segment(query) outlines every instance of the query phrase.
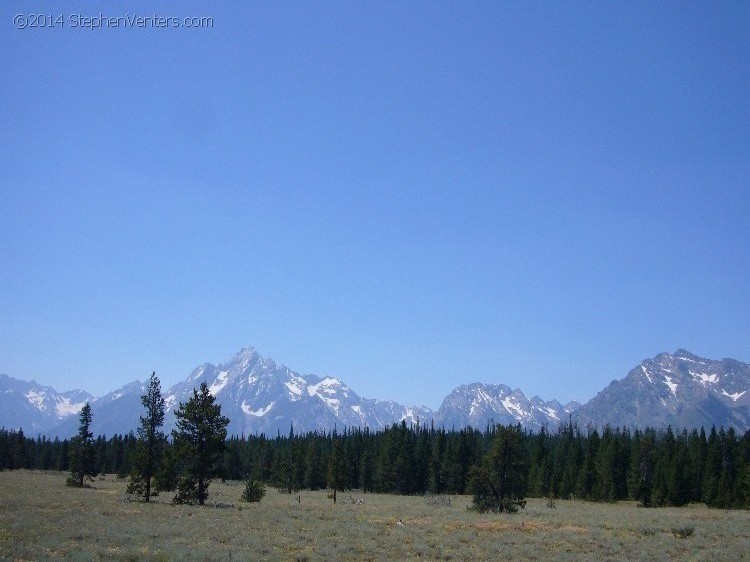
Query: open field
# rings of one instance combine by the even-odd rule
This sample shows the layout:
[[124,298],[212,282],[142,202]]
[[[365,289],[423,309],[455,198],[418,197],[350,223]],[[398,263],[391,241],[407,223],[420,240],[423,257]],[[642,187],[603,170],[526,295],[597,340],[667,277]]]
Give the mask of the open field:
[[[410,560],[552,560],[741,560],[750,558],[750,513],[741,511],[726,512],[695,505],[683,508],[642,509],[631,503],[601,504],[557,500],[556,509],[546,507],[546,500],[530,500],[526,509],[514,515],[477,514],[468,511],[469,497],[452,497],[451,507],[430,507],[424,498],[352,493],[353,497],[365,497],[364,505],[351,505],[348,492],[340,493],[338,505],[333,505],[326,492],[301,492],[301,504],[296,498],[270,489],[259,505],[238,501],[244,485],[239,482],[212,482],[208,507],[170,505],[166,494],[151,505],[126,501],[125,482],[109,475],[96,480],[90,489],[65,488],[66,473],[10,471],[0,473],[0,559],[5,560]],[[694,533],[682,539],[672,531],[693,527]]]

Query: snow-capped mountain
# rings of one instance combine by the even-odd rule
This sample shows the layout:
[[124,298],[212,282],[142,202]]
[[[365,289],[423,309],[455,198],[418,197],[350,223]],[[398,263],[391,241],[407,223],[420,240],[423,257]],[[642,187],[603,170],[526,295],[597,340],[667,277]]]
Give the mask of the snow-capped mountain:
[[310,374],[302,375],[261,356],[252,348],[244,348],[228,363],[219,365],[205,364],[195,369],[187,380],[172,387],[164,394],[167,408],[166,424],[174,423],[173,411],[183,402],[189,400],[194,389],[205,381],[211,393],[222,406],[222,414],[230,419],[228,433],[237,435],[254,433],[286,434],[291,427],[300,432],[331,429],[335,426],[382,428],[392,423],[401,421],[416,422],[417,417],[428,415],[429,409],[422,407],[405,407],[392,402],[364,399],[340,380],[332,377],[320,377]]
[[556,400],[546,402],[537,396],[529,400],[520,389],[511,390],[508,386],[500,384],[473,383],[458,387],[447,396],[435,415],[435,423],[448,428],[474,427],[483,430],[489,422],[504,425],[520,423],[525,428],[537,430],[544,426],[554,429],[568,420],[568,415],[581,406],[576,401],[563,406]]
[[[144,414],[141,398],[146,389],[146,384],[136,380],[102,397],[90,401],[92,413],[91,431],[96,436],[100,435],[111,436],[117,434],[123,435],[136,431],[140,423],[140,416]],[[75,414],[69,417],[47,432],[52,436],[62,438],[69,438],[77,434],[79,427],[79,407]]]
[[[592,426],[665,427],[731,426],[740,431],[750,430],[750,365],[730,359],[718,361],[701,358],[683,350],[671,354],[663,353],[644,361],[621,380],[613,382],[584,406],[574,402],[564,405],[555,400],[545,401],[538,397],[527,399],[521,390],[498,384],[471,383],[454,389],[435,413],[425,406],[408,407],[394,402],[363,398],[337,378],[300,374],[261,356],[252,348],[244,348],[227,363],[216,365],[208,363],[196,368],[186,380],[163,392],[167,408],[164,431],[168,433],[175,425],[174,411],[205,381],[230,421],[229,435],[264,433],[270,436],[288,433],[291,426],[297,432],[348,427],[368,427],[374,431],[404,420],[408,423],[458,429],[469,426],[484,430],[488,423],[519,424],[534,431],[545,425],[551,430],[571,419],[581,427]],[[96,400],[84,391],[57,393],[54,389],[0,375],[0,428],[22,428],[28,433],[43,432],[51,436],[70,437],[78,430],[78,413],[85,402],[90,401],[92,408],[92,431],[97,435],[126,434],[137,429],[143,410],[140,399],[146,384],[136,381]]]
[[76,416],[87,401],[93,400],[93,396],[83,390],[76,390],[60,393],[51,387],[43,386],[33,381],[28,382],[16,379],[6,375],[0,374],[0,427],[17,429],[21,428],[28,434],[46,431],[55,426],[68,417]]
[[681,349],[672,354],[662,353],[644,361],[621,380],[614,381],[573,415],[580,425],[644,427],[665,427],[670,424],[674,427],[731,426],[742,432],[750,428],[750,365],[732,359],[712,360],[699,357]]

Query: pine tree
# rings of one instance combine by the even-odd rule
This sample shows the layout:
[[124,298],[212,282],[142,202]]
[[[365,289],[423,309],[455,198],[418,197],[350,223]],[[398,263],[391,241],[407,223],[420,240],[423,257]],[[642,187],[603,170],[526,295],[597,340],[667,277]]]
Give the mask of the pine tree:
[[216,475],[220,460],[223,454],[229,420],[221,414],[221,406],[215,403],[215,398],[211,395],[205,381],[198,390],[193,389],[193,396],[188,402],[180,404],[175,414],[177,421],[177,427],[172,433],[174,444],[182,466],[182,476],[178,484],[178,492],[174,499],[175,503],[191,503],[196,501],[202,506],[208,496],[207,492],[212,477]]
[[707,440],[703,484],[702,488],[703,492],[703,500],[708,506],[715,507],[720,507],[720,501],[717,501],[719,480],[721,475],[723,462],[721,444],[715,426],[712,426],[709,436]]
[[553,469],[553,480],[559,496],[565,498],[574,495],[577,491],[577,484],[579,469],[583,462],[583,439],[578,428],[569,421],[568,425],[560,428],[556,442]]
[[316,490],[325,486],[325,476],[323,468],[321,465],[320,439],[316,434],[308,435],[305,446],[304,465],[304,471],[303,480],[304,488],[311,490]]
[[689,501],[694,502],[702,501],[703,491],[704,466],[706,458],[707,447],[705,430],[702,426],[699,433],[695,428],[690,434],[688,442],[687,482],[689,493]]
[[580,467],[576,481],[575,491],[575,495],[582,499],[601,499],[600,492],[602,479],[600,475],[602,468],[599,463],[601,457],[600,452],[600,448],[602,448],[602,441],[597,430],[593,428],[588,434],[582,448],[583,450],[579,465]]
[[134,457],[130,483],[127,488],[127,493],[136,495],[142,498],[145,502],[149,502],[152,495],[158,495],[158,491],[152,488],[152,482],[156,475],[162,459],[166,443],[166,437],[160,428],[163,426],[165,413],[165,402],[162,396],[160,382],[154,371],[150,378],[146,393],[141,396],[141,402],[146,411],[146,415],[140,417],[140,426],[138,430],[138,440]]
[[99,473],[96,469],[97,462],[95,445],[90,427],[92,420],[92,414],[90,404],[87,402],[83,407],[79,415],[80,424],[78,435],[71,440],[71,448],[69,461],[71,473],[70,477],[66,480],[66,485],[74,487],[83,487],[85,479],[92,480]]
[[531,437],[530,441],[530,464],[528,484],[530,494],[534,495],[538,497],[554,494],[552,487],[551,478],[552,461],[550,452],[549,435],[546,428],[542,427],[539,434]]
[[485,456],[481,464],[471,468],[468,488],[473,497],[472,508],[480,512],[492,511],[496,513],[505,511],[514,513],[520,507],[525,507],[527,465],[522,432],[519,426],[497,426],[490,452]]
[[360,484],[364,493],[372,491],[375,471],[375,464],[374,441],[371,437],[368,428],[365,429],[359,464]]
[[334,435],[330,456],[328,460],[327,473],[327,486],[335,491],[342,490],[348,487],[348,474],[346,468],[346,461],[342,442],[343,438]]

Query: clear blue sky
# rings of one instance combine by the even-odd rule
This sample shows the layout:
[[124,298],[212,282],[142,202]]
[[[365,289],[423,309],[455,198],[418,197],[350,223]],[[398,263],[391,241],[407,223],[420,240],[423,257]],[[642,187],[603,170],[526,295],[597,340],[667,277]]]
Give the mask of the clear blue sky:
[[[166,388],[203,362],[223,363],[246,344],[299,372],[340,377],[362,396],[437,406],[449,391],[467,382],[503,383],[546,398],[587,400],[646,357],[683,347],[702,356],[750,361],[750,4],[743,2],[284,2],[155,4],[151,3],[8,2],[0,7],[0,372],[67,390],[81,387],[99,395],[156,370]],[[213,17],[211,29],[71,28],[71,17],[110,16]],[[19,29],[14,16],[33,12],[64,16],[65,28]]]

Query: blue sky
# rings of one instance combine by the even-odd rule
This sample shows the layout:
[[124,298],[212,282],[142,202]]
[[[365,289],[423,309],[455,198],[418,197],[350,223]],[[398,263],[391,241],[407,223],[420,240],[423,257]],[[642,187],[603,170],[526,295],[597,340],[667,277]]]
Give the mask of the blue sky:
[[[299,372],[338,376],[361,395],[437,407],[450,389],[467,382],[503,383],[546,398],[586,400],[648,356],[682,347],[705,357],[750,360],[750,225],[750,4],[742,2],[323,2],[189,3],[30,3],[10,1],[0,5],[0,372],[64,389],[83,388],[99,395],[156,371],[165,387],[185,378],[197,364],[225,362],[246,344]],[[100,16],[213,17],[209,29],[71,28],[71,17]],[[18,29],[14,15],[62,14],[66,27]]]

